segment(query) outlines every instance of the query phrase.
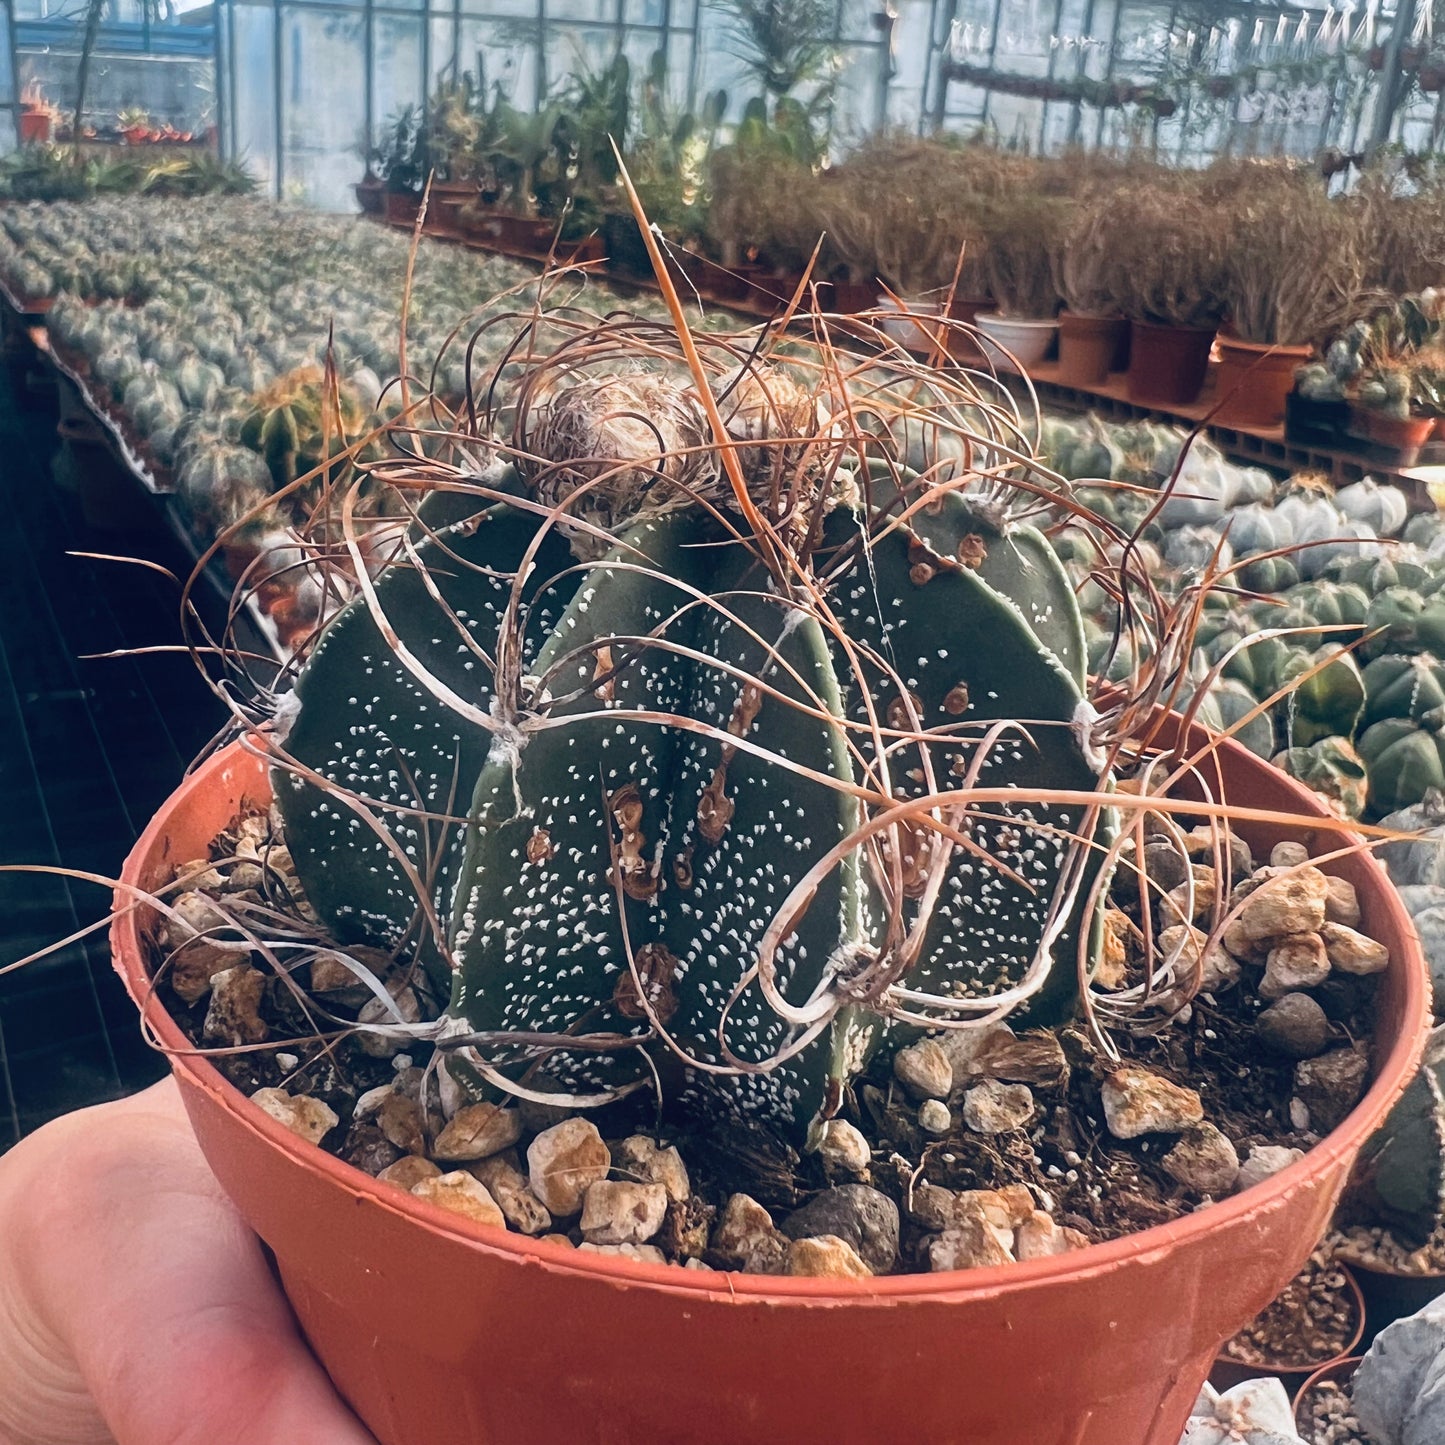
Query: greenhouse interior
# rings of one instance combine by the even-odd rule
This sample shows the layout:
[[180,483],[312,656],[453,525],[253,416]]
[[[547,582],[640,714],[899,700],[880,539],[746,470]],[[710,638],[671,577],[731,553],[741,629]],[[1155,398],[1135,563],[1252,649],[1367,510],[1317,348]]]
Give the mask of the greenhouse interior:
[[882,0],[0,0],[0,780],[0,1445],[1441,1445],[1445,1440],[1445,5],[1431,0]]

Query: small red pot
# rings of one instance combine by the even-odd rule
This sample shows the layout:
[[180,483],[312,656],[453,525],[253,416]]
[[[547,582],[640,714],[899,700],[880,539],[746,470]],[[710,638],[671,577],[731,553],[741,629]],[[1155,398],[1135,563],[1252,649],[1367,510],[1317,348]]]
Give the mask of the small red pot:
[[48,111],[32,110],[22,110],[19,117],[19,138],[22,143],[45,143],[50,140],[52,131],[52,117]]
[[[699,1272],[577,1252],[464,1221],[380,1183],[299,1139],[241,1096],[189,1042],[152,993],[142,940],[157,920],[128,890],[160,884],[177,861],[200,856],[243,804],[265,805],[271,794],[258,733],[219,752],[193,772],[151,822],[125,863],[111,935],[116,968],[170,1060],[198,1140],[221,1185],[267,1245],[306,1337],[343,1395],[384,1445],[553,1445],[560,1440],[610,1445],[785,1441],[792,1445],[869,1445],[902,1440],[982,1445],[1175,1445],[1219,1343],[1255,1315],[1296,1272],[1326,1228],[1354,1158],[1417,1068],[1427,1019],[1429,982],[1413,927],[1379,862],[1362,853],[1330,865],[1357,888],[1366,928],[1391,951],[1380,985],[1374,1083],[1346,1120],[1302,1159],[1245,1192],[1167,1224],[1063,1256],[974,1271],[842,1281]],[[1198,766],[1211,795],[1247,799],[1250,807],[1323,818],[1322,801],[1235,743],[1225,742]],[[1266,825],[1244,830],[1264,852],[1286,832]]]
[[1343,1348],[1327,1359],[1304,1360],[1292,1359],[1250,1362],[1241,1361],[1221,1351],[1217,1356],[1209,1376],[1210,1383],[1218,1390],[1223,1391],[1246,1380],[1268,1376],[1278,1377],[1292,1393],[1320,1371],[1351,1357],[1359,1345],[1364,1333],[1366,1321],[1366,1304],[1360,1286],[1351,1270],[1342,1266],[1346,1291],[1352,1307],[1354,1320],[1353,1332]]
[[1119,347],[1121,336],[1127,339],[1129,324],[1123,317],[1091,315],[1064,310],[1059,315],[1059,354],[1056,380],[1063,385],[1087,387],[1103,384],[1112,369]]
[[1328,1363],[1308,1377],[1300,1387],[1294,1398],[1293,1416],[1297,1429],[1302,1429],[1307,1422],[1307,1408],[1310,1395],[1316,1386],[1323,1383],[1332,1383],[1342,1386],[1350,1382],[1363,1356],[1347,1356]]
[[1269,429],[1283,425],[1287,397],[1293,389],[1295,370],[1314,354],[1309,346],[1265,346],[1220,334],[1218,341],[1220,361],[1216,371],[1214,394],[1219,400],[1211,420],[1221,425]]
[[1362,422],[1365,436],[1373,443],[1392,452],[1398,466],[1407,467],[1414,465],[1423,446],[1430,441],[1435,429],[1436,418],[1427,416],[1393,417],[1375,407],[1357,408],[1354,424],[1358,427]]
[[1185,405],[1197,400],[1206,378],[1210,352],[1215,335],[1215,329],[1164,325],[1135,319],[1132,323],[1130,360],[1127,375],[1127,393],[1130,400],[1140,404]]

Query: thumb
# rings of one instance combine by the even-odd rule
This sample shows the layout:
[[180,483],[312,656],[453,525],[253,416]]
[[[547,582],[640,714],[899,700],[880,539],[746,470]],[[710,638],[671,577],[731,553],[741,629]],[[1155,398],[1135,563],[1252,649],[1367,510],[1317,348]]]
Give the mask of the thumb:
[[[0,1276],[10,1273],[9,1321],[0,1298],[0,1440],[11,1411],[18,1445],[239,1445],[376,1445],[338,1396],[304,1342],[258,1242],[222,1193],[196,1145],[173,1083],[167,1080],[135,1098],[70,1115],[25,1140],[0,1163]],[[7,1361],[6,1337],[24,1342],[29,1358]]]

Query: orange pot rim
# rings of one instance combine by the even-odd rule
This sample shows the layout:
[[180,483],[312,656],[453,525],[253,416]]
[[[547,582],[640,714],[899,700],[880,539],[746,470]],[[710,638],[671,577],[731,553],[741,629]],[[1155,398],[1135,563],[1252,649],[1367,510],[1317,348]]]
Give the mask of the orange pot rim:
[[1314,355],[1314,348],[1308,344],[1256,343],[1239,338],[1221,330],[1216,336],[1221,352],[1232,351],[1244,356],[1288,359],[1292,361]]
[[1159,322],[1141,318],[1129,318],[1133,327],[1159,332],[1179,332],[1197,335],[1206,335],[1217,336],[1219,329],[1217,325],[1192,326],[1166,322]]
[[[1358,861],[1379,878],[1382,908],[1395,913],[1401,936],[1413,943],[1409,959],[1391,958],[1390,969],[1401,981],[1400,1028],[1367,1091],[1341,1124],[1298,1161],[1241,1193],[1166,1223],[1059,1256],[969,1270],[872,1277],[859,1280],[778,1277],[727,1271],[696,1271],[611,1256],[584,1254],[510,1231],[477,1224],[383,1183],[298,1137],[251,1102],[193,1047],[159,1000],[146,973],[138,921],[144,873],[154,857],[164,857],[171,816],[231,767],[249,768],[256,776],[255,801],[269,796],[264,733],[257,731],[238,739],[193,769],[147,825],[123,864],[110,931],[113,964],[147,1026],[166,1050],[172,1069],[209,1094],[244,1128],[274,1149],[324,1176],[340,1191],[409,1221],[430,1234],[453,1237],[494,1256],[557,1274],[605,1280],[675,1294],[774,1303],[781,1307],[829,1307],[978,1298],[1043,1290],[1061,1281],[1102,1276],[1133,1257],[1169,1252],[1184,1240],[1225,1232],[1247,1218],[1279,1208],[1305,1178],[1354,1155],[1405,1087],[1423,1051],[1427,1023],[1425,966],[1416,932],[1379,859],[1362,853]],[[1328,817],[1322,801],[1282,773],[1279,778],[1298,796],[1301,817]],[[1230,739],[1219,743],[1220,765],[1269,766]]]

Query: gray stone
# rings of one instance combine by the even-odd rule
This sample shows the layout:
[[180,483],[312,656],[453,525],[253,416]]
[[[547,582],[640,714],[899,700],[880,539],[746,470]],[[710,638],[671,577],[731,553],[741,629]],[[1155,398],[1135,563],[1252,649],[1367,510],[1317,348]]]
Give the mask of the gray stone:
[[1318,931],[1287,936],[1280,939],[1271,947],[1267,957],[1266,969],[1258,990],[1261,997],[1270,1000],[1281,998],[1288,993],[1317,986],[1329,976],[1331,965],[1322,936]]
[[264,1042],[270,1031],[258,1013],[265,986],[265,975],[246,964],[216,972],[211,978],[211,997],[203,1027],[203,1036],[207,1041],[231,1047]]
[[1269,866],[1283,869],[1308,864],[1310,856],[1308,849],[1301,842],[1285,841],[1274,845],[1269,857]]
[[1368,1074],[1368,1058],[1361,1048],[1343,1047],[1297,1064],[1295,1072],[1295,1092],[1308,1109],[1314,1130],[1323,1134],[1337,1127],[1358,1102],[1364,1092]]
[[281,1088],[261,1088],[251,1095],[251,1101],[299,1137],[311,1144],[319,1144],[321,1140],[339,1121],[337,1114],[322,1100],[308,1096],[294,1096]]
[[888,1196],[866,1185],[853,1183],[839,1186],[822,1192],[781,1222],[781,1231],[792,1239],[833,1235],[850,1244],[875,1274],[886,1274],[896,1262],[899,1243],[899,1216],[897,1207]]
[[1267,877],[1244,899],[1237,921],[1246,936],[1257,943],[1290,936],[1317,932],[1325,920],[1325,908],[1328,891],[1325,876],[1317,867],[1311,865]]
[[980,1217],[965,1217],[929,1242],[927,1253],[931,1271],[938,1272],[988,1267],[1015,1263],[1014,1256],[999,1236],[998,1232]]
[[1203,1123],[1184,1131],[1177,1144],[1162,1158],[1161,1165],[1177,1182],[1202,1194],[1218,1197],[1228,1193],[1232,1188],[1239,1173],[1240,1163],[1235,1147],[1226,1135],[1209,1123]]
[[861,1174],[868,1170],[871,1160],[871,1151],[867,1139],[857,1127],[847,1120],[837,1118],[826,1121],[817,1150],[825,1165],[848,1173]]
[[662,1226],[668,1203],[667,1192],[662,1184],[604,1180],[590,1184],[584,1199],[580,1224],[581,1231],[589,1242],[603,1244],[642,1244],[651,1239]]
[[437,1137],[432,1153],[438,1159],[448,1161],[472,1161],[488,1157],[510,1147],[519,1140],[522,1130],[521,1119],[516,1109],[483,1102],[461,1107]]
[[947,1134],[952,1127],[952,1117],[947,1105],[940,1100],[931,1098],[924,1101],[920,1106],[918,1112],[918,1121],[920,1129],[931,1136],[940,1137]]
[[1157,841],[1146,843],[1144,853],[1145,872],[1151,881],[1158,889],[1167,892],[1181,885],[1188,875],[1189,864],[1187,859],[1171,842]]
[[1363,976],[1381,972],[1389,966],[1389,954],[1386,946],[1345,925],[1327,922],[1321,929],[1321,936],[1332,967],[1349,974]]
[[536,1236],[548,1232],[552,1227],[551,1215],[532,1190],[520,1168],[514,1151],[509,1150],[468,1165],[468,1171],[486,1187],[500,1208],[510,1228],[524,1234]]
[[664,1148],[649,1136],[635,1135],[622,1141],[613,1151],[612,1171],[625,1179],[662,1185],[670,1202],[677,1204],[685,1202],[691,1194],[690,1180],[684,1163],[677,1149],[671,1146]]
[[755,1273],[780,1273],[784,1267],[789,1247],[789,1237],[776,1228],[768,1211],[750,1196],[738,1192],[729,1198],[711,1240],[710,1248],[732,1267]]
[[467,1171],[458,1170],[450,1173],[420,1178],[412,1187],[411,1192],[414,1196],[480,1224],[506,1229],[505,1217],[488,1190]]
[[1305,1156],[1299,1148],[1271,1145],[1256,1145],[1251,1148],[1241,1166],[1236,1182],[1236,1190],[1242,1190],[1264,1181]]
[[1349,880],[1332,875],[1327,875],[1326,921],[1354,928],[1358,926],[1362,916],[1355,887]]
[[1034,1111],[1034,1098],[1029,1088],[1022,1084],[1006,1084],[993,1080],[987,1080],[965,1092],[962,1111],[963,1121],[970,1130],[979,1134],[992,1135],[1024,1127],[1032,1118]]
[[1258,1016],[1256,1028],[1261,1041],[1273,1051],[1295,1059],[1310,1058],[1322,1052],[1329,1040],[1330,1026],[1324,1010],[1314,998],[1304,993],[1286,993]]

